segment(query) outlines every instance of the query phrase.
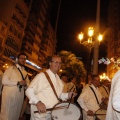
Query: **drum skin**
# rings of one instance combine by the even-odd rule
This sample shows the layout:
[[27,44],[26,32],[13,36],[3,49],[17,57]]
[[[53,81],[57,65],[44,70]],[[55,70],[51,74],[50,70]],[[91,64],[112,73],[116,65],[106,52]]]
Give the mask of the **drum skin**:
[[106,109],[100,109],[96,111],[95,116],[96,116],[98,120],[105,120],[106,116]]
[[[51,114],[52,120],[80,120],[81,114],[80,110],[77,106],[72,103],[70,103],[70,106],[69,103],[67,102],[62,102],[64,103],[60,103],[54,106],[54,107]],[[70,108],[66,108],[68,107],[69,104],[69,107]]]

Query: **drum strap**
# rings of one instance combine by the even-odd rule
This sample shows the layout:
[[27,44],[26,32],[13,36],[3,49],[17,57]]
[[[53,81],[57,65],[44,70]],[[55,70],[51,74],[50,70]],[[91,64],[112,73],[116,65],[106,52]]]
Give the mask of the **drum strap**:
[[61,101],[58,97],[57,93],[56,92],[53,84],[47,72],[44,72],[45,75],[49,83],[50,84],[53,91],[56,97],[59,101]]
[[108,95],[109,95],[109,94],[106,88],[104,87],[106,86],[102,86]]
[[89,86],[93,92],[95,96],[96,100],[99,106],[99,102],[94,90],[93,89],[91,86]]

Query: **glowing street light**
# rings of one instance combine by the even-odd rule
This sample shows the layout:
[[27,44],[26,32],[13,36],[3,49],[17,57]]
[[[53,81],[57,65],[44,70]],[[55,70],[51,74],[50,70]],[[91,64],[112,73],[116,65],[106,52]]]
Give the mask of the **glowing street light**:
[[[85,47],[87,47],[88,51],[89,54],[88,54],[88,63],[87,63],[87,78],[86,78],[86,83],[88,82],[88,72],[91,72],[91,70],[89,71],[90,68],[91,68],[91,64],[90,64],[90,54],[91,54],[91,51],[94,46],[94,42],[96,42],[93,40],[94,30],[93,27],[90,27],[88,28],[88,36],[90,37],[87,40],[82,41],[84,37],[84,34],[82,32],[78,35],[78,38],[80,40],[80,44],[84,45]],[[99,43],[102,41],[102,35],[101,34],[98,35],[98,41],[99,41]],[[93,71],[92,72],[93,72]]]

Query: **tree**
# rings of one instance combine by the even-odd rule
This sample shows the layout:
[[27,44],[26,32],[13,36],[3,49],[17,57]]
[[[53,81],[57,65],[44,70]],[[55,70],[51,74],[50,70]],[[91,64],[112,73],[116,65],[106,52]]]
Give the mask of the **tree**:
[[61,51],[58,53],[61,58],[63,63],[61,69],[62,69],[67,72],[68,75],[70,76],[74,76],[85,77],[86,75],[86,70],[85,70],[83,62],[76,57],[75,54],[71,53],[73,52],[67,51],[61,50],[63,51]]

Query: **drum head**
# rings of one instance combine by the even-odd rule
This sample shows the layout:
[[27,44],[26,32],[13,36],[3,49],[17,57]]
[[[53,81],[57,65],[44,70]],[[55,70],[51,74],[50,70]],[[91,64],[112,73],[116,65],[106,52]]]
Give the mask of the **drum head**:
[[96,111],[95,116],[100,120],[105,120],[106,116],[106,109],[100,109]]
[[55,120],[79,120],[81,115],[80,109],[75,105],[71,103],[69,107],[70,108],[67,108],[69,103],[67,102],[63,103],[60,103],[55,106],[52,112],[52,119]]

